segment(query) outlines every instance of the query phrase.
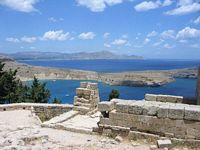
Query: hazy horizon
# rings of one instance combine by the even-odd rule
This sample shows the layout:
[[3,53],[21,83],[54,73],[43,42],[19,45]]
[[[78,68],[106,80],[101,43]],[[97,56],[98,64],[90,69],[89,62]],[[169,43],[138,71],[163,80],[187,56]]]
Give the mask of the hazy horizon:
[[200,59],[200,0],[149,0],[67,0],[52,1],[44,0],[0,0],[0,16],[2,19],[0,23],[0,53],[8,53],[36,51],[43,52],[57,52],[66,53],[89,52],[109,51],[116,54],[122,54],[142,56],[149,59]]

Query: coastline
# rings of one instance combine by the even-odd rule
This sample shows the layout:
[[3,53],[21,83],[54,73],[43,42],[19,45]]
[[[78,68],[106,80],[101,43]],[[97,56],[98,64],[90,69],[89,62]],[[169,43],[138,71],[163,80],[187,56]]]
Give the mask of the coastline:
[[17,79],[18,77],[21,81],[25,81],[32,80],[34,76],[41,80],[93,80],[102,82],[106,84],[113,85],[117,85],[142,87],[146,86],[147,87],[155,87],[164,85],[171,82],[175,81],[175,78],[196,78],[197,76],[197,69],[195,68],[178,69],[168,70],[164,70],[136,71],[127,72],[115,73],[100,73],[92,71],[79,70],[71,69],[64,69],[48,67],[32,66],[27,64],[21,63],[19,63],[15,61],[4,61],[6,70],[11,69],[16,69],[18,70],[17,75]]

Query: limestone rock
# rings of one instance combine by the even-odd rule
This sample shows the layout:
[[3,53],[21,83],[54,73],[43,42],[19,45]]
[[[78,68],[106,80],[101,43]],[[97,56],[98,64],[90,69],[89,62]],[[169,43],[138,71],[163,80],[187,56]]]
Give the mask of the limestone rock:
[[171,140],[165,139],[167,140],[159,140],[157,141],[158,147],[159,148],[169,148],[169,150],[172,146],[172,144]]
[[115,137],[115,140],[118,142],[122,142],[123,140],[123,138],[122,137],[118,135],[118,136]]

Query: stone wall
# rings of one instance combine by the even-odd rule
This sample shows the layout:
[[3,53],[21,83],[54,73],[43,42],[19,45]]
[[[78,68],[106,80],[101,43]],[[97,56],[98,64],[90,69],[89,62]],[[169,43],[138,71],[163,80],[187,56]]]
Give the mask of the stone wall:
[[61,114],[69,111],[73,109],[73,105],[65,104],[48,104],[32,103],[17,103],[15,104],[8,104],[0,105],[0,111],[4,111],[17,110],[23,109],[25,110],[29,110],[33,111],[36,115],[38,115],[41,120],[41,121],[45,121],[50,119]]
[[168,95],[164,95],[158,94],[160,95],[150,94],[145,94],[145,100],[148,101],[154,101],[163,102],[178,103],[183,103],[184,98],[182,97],[184,96],[178,96]]
[[196,93],[197,105],[200,105],[200,68],[199,66],[198,73],[198,77],[197,82]]
[[109,130],[111,133],[115,133],[129,135],[133,133],[132,131],[148,133],[161,136],[172,138],[185,139],[200,140],[200,106],[175,103],[171,103],[151,101],[144,101],[124,100],[114,99],[110,102],[103,102],[99,103],[98,108],[100,112],[101,110],[102,116],[100,119],[99,125],[99,129],[98,131],[103,133]]
[[96,109],[97,111],[97,106],[100,100],[99,96],[98,85],[97,83],[85,82],[81,82],[80,84],[80,88],[77,88],[76,91],[76,96],[74,98],[74,110],[79,110],[81,114],[83,114],[87,113]]

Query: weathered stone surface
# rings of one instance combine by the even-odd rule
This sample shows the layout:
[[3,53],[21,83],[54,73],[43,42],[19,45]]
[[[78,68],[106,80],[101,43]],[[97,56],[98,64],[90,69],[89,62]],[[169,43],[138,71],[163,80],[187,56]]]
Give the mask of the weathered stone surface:
[[157,104],[153,102],[154,103],[150,102],[147,102],[149,103],[145,103],[143,107],[143,115],[156,116],[157,115],[158,105]]
[[86,82],[81,82],[80,84],[80,88],[87,88],[88,83]]
[[91,112],[96,109],[99,102],[100,101],[99,96],[99,92],[97,87],[97,83],[83,82],[80,83],[80,88],[77,88],[76,91],[77,96],[74,97],[74,106],[78,106],[73,108],[75,109],[73,110],[78,110],[82,114],[88,113],[89,111]]
[[191,105],[187,107],[185,107],[185,114],[184,119],[189,120],[193,120],[200,121],[200,106]]
[[115,140],[118,142],[122,142],[123,140],[123,138],[122,137],[118,135],[118,136],[115,137]]
[[145,94],[145,100],[148,101],[157,101],[157,95],[153,94]]
[[129,107],[128,108],[128,113],[133,114],[141,115],[143,113],[143,109],[144,103],[146,101],[137,101],[132,104],[131,103]]
[[159,106],[158,109],[157,113],[157,117],[162,118],[168,118],[169,105],[167,104],[163,104]]
[[172,144],[171,140],[158,140],[157,143],[159,148],[169,148],[169,150],[172,146]]
[[106,111],[110,111],[114,109],[114,103],[113,102],[103,101],[104,102],[100,102],[98,105],[98,110],[101,112]]
[[137,131],[130,131],[128,137],[130,140],[135,140],[144,139],[148,139],[146,140],[153,142],[151,141],[155,141],[159,139],[159,136],[158,135],[146,133]]
[[120,102],[116,104],[116,111],[119,112],[124,113],[128,113],[128,109],[129,107],[128,103]]
[[171,105],[169,106],[168,117],[171,119],[183,119],[184,117],[184,108],[186,108],[182,105]]

